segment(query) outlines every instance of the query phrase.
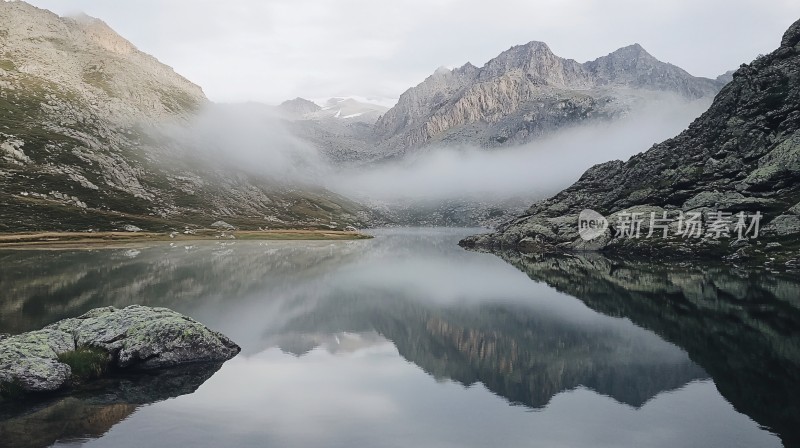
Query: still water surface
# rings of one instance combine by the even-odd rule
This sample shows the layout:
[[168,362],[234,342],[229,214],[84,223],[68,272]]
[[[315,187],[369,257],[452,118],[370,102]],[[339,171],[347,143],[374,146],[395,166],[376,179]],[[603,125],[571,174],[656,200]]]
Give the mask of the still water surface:
[[376,231],[374,240],[331,242],[249,242],[166,245],[133,249],[0,251],[0,332],[19,333],[101,306],[138,304],[169,307],[193,317],[240,343],[243,353],[221,367],[118,382],[112,388],[0,410],[0,446],[42,446],[133,447],[150,446],[413,447],[559,446],[582,447],[752,447],[791,446],[797,442],[800,288],[795,278],[716,267],[655,266],[594,257],[535,259],[512,253],[494,255],[464,251],[455,244],[476,229],[396,229]]

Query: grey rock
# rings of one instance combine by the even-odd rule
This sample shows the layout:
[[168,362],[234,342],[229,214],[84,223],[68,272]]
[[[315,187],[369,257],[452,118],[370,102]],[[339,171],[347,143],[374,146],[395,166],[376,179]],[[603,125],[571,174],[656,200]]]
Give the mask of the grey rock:
[[749,247],[750,245],[747,240],[741,239],[743,240],[736,239],[730,243],[730,247],[739,249],[737,248]]
[[768,198],[747,197],[741,193],[736,191],[702,191],[682,204],[681,208],[686,211],[693,210],[700,208],[710,208],[716,210],[723,210],[738,209],[738,210],[764,207],[774,202]]
[[121,309],[110,307],[95,309],[79,317],[63,320],[48,326],[42,330],[25,333],[0,340],[0,383],[13,383],[30,392],[41,392],[59,390],[70,383],[71,367],[58,361],[59,355],[84,347],[100,348],[108,352],[110,364],[120,368],[149,370],[202,362],[224,362],[239,353],[240,348],[225,336],[210,329],[190,318],[165,308],[152,308],[136,305]]
[[224,361],[236,355],[240,349],[236,344],[222,334],[212,331],[196,321],[166,308],[154,308],[132,305],[121,310],[111,307],[95,309],[77,318],[67,319],[47,327],[73,335],[76,346],[102,347],[112,354],[115,364],[119,367],[132,367],[147,369],[169,367],[187,363],[198,362]]
[[0,341],[0,383],[13,383],[27,391],[36,392],[52,391],[61,388],[68,380],[72,372],[69,366],[58,361],[58,355],[74,350],[76,345],[70,334],[55,330],[45,329],[7,338]]
[[768,234],[774,234],[780,236],[788,236],[800,233],[800,216],[794,215],[781,215],[776,218],[762,230]]
[[743,261],[751,258],[751,255],[748,253],[747,248],[743,247],[737,250],[732,254],[725,256],[725,260],[734,262],[739,261]]
[[235,228],[234,226],[224,221],[220,220],[211,224],[212,229],[213,228],[218,228],[228,230],[234,230]]

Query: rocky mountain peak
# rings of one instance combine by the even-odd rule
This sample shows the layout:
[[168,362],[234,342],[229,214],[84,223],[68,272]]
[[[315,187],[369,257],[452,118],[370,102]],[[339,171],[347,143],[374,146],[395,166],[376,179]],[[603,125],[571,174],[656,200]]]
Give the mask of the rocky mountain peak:
[[597,86],[623,86],[644,89],[674,92],[688,98],[698,98],[714,95],[724,83],[704,78],[695,77],[684,70],[674,65],[660,61],[649,53],[640,44],[634,44],[619,49],[607,55],[585,63],[582,66],[590,75]]
[[455,68],[452,70],[449,72],[456,77],[462,79],[475,79],[481,69],[468,62],[460,67]]
[[649,53],[638,43],[634,43],[634,44],[623,47],[609,54],[608,57],[613,58],[632,61],[641,59],[658,60]]
[[556,57],[552,52],[548,45],[543,42],[536,41],[532,41],[526,44],[514,46],[498,55],[487,63],[485,68],[502,66],[507,70],[515,68],[527,68],[538,63],[545,62]]
[[526,44],[512,47],[488,62],[481,70],[480,77],[482,81],[500,76],[510,72],[517,71],[543,83],[559,83],[558,77],[566,61],[553,53],[547,44],[537,41],[532,41]]
[[512,54],[518,54],[529,57],[544,56],[554,56],[553,52],[545,42],[537,41],[531,41],[525,44],[514,46],[505,53]]

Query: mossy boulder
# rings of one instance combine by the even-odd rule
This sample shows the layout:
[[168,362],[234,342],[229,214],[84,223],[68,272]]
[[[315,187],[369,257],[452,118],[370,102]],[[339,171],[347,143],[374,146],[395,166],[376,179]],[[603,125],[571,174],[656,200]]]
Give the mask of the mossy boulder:
[[65,319],[40,330],[0,339],[0,385],[4,385],[3,389],[30,392],[49,392],[63,388],[78,380],[90,379],[103,374],[109,369],[149,370],[202,362],[224,362],[239,353],[240,347],[225,336],[209,329],[195,320],[165,308],[153,308],[134,305],[121,309],[110,307],[96,309],[76,318]]
[[18,389],[31,392],[40,392],[57,390],[67,383],[72,374],[69,366],[58,361],[58,356],[75,349],[74,341],[69,334],[60,331],[44,329],[6,338],[0,341],[0,381],[3,390]]

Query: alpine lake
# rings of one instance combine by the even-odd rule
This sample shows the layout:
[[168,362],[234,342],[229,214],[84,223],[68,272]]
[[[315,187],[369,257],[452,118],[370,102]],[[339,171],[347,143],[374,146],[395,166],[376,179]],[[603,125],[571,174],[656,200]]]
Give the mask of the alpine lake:
[[0,333],[19,334],[103,306],[123,307],[133,304],[171,308],[226,334],[243,348],[238,356],[220,366],[194,366],[150,374],[110,378],[91,387],[55,396],[0,403],[0,446],[173,447],[557,447],[791,447],[800,445],[800,276],[724,265],[660,264],[606,258],[597,254],[539,257],[515,253],[478,253],[459,248],[457,241],[482,229],[401,228],[373,230],[374,239],[350,241],[248,241],[159,243],[130,247],[46,250],[38,248],[0,250]]

